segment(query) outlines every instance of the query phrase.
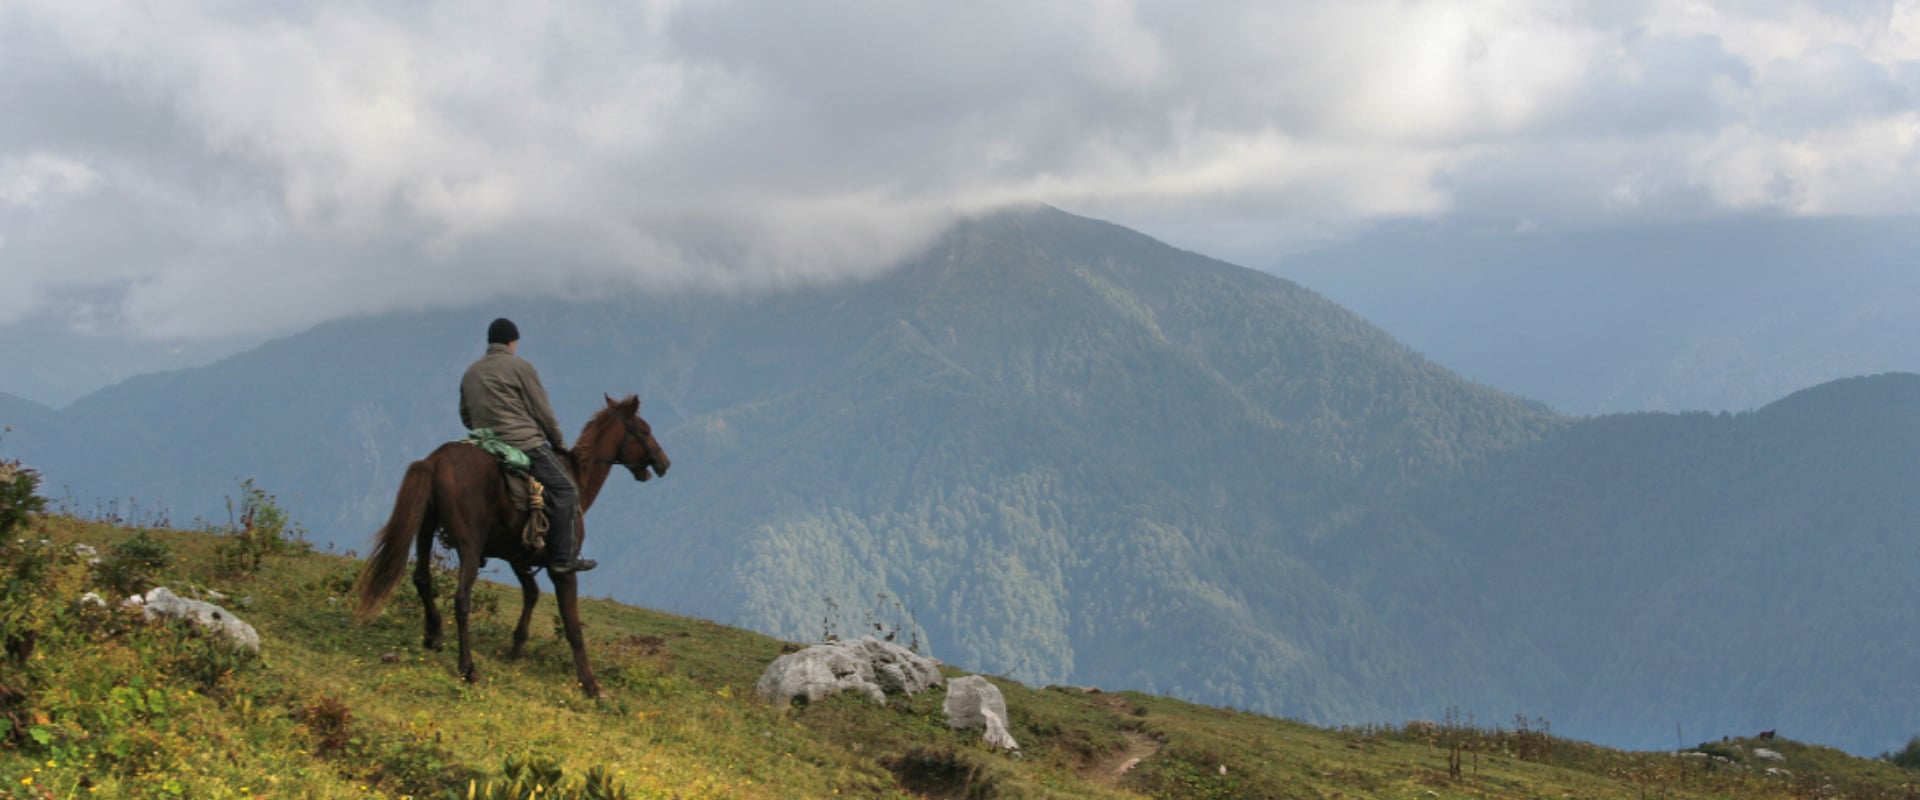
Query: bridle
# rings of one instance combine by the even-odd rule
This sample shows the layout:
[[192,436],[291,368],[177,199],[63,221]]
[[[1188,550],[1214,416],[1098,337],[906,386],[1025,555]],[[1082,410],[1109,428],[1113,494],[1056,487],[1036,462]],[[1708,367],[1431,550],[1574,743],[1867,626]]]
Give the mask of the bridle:
[[[643,437],[638,433],[636,425],[631,418],[623,417],[621,422],[625,431],[625,436],[621,442],[622,447],[628,439],[638,444],[644,454],[650,454],[651,451]],[[625,464],[618,457],[622,448],[616,447],[615,458],[595,458],[596,462],[604,465]]]

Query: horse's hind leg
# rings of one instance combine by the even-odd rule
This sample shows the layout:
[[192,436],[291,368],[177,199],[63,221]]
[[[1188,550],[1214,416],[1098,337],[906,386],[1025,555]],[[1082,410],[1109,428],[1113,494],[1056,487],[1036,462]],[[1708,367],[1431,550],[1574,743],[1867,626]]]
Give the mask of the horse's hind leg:
[[539,588],[535,580],[532,566],[514,562],[512,569],[522,588],[523,604],[517,627],[514,632],[509,657],[518,659],[524,655],[524,646],[529,637],[530,625],[534,610],[540,595]]
[[577,575],[573,573],[552,574],[548,572],[553,584],[563,623],[564,630],[575,661],[577,679],[584,693],[591,698],[601,698],[602,691],[590,667],[587,656],[577,600]]
[[478,569],[483,557],[478,546],[470,545],[462,548],[459,554],[458,583],[455,595],[455,614],[459,645],[459,672],[468,683],[479,683],[479,677],[472,655],[470,641],[469,622],[472,605],[472,588],[477,579]]
[[443,622],[435,600],[431,560],[435,530],[430,519],[428,525],[416,538],[416,554],[413,580],[422,602],[425,628],[423,646],[426,650],[437,651],[442,650]]

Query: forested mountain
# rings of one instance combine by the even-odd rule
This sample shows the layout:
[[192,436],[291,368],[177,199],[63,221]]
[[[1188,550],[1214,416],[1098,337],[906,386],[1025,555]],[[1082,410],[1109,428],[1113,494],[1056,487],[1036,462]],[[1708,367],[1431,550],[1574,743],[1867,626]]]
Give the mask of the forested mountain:
[[1845,377],[1891,371],[1920,371],[1920,217],[1734,220],[1590,231],[1523,231],[1462,223],[1390,224],[1343,244],[1286,259],[1274,270],[1356,311],[1409,345],[1466,376],[1576,414],[1644,411],[1751,410],[1807,386]]
[[[1676,643],[1646,629],[1652,585],[1711,594],[1688,577],[1734,578],[1709,546],[1677,559],[1664,540],[1676,526],[1768,524],[1830,550],[1827,561],[1794,549],[1743,553],[1745,567],[1834,570],[1882,536],[1858,518],[1897,519],[1900,461],[1835,462],[1912,432],[1894,410],[1911,399],[1833,386],[1825,413],[1792,414],[1803,396],[1742,418],[1655,415],[1574,421],[1458,377],[1300,285],[1167,247],[1137,233],[1047,208],[991,215],[957,227],[916,257],[874,280],[755,297],[621,296],[574,302],[534,301],[337,321],[198,369],[144,376],[88,396],[3,444],[48,471],[48,485],[169,505],[175,519],[219,512],[240,477],[272,490],[321,541],[359,548],[386,513],[405,464],[460,433],[454,407],[458,375],[479,352],[487,320],[512,315],[566,425],[578,426],[604,393],[636,392],[676,466],[665,481],[610,487],[589,517],[590,591],[802,639],[888,616],[952,663],[1025,680],[1137,688],[1325,721],[1394,720],[1459,708],[1489,720],[1547,714],[1562,732],[1644,747],[1669,743],[1674,723],[1833,726],[1829,742],[1859,749],[1896,746],[1919,724],[1892,711],[1858,727],[1846,712],[1880,696],[1842,678],[1811,687],[1769,654],[1804,651],[1804,642],[1762,651],[1739,622],[1700,656],[1700,675],[1727,689],[1719,706],[1653,692],[1621,699],[1600,691],[1639,691],[1652,672],[1599,669],[1606,663],[1667,664]],[[1916,649],[1889,637],[1871,668],[1886,692],[1915,695]],[[1781,625],[1837,630],[1831,615],[1853,613],[1841,602],[1772,607]],[[1849,506],[1809,495],[1845,475],[1862,477]],[[1741,692],[1796,685],[1792,702],[1737,702]],[[1855,588],[1912,600],[1878,571]],[[1682,673],[1659,692],[1693,685]]]
[[1867,750],[1920,721],[1919,648],[1903,634],[1920,599],[1913,576],[1920,563],[1920,421],[1920,375],[1891,374],[1831,382],[1745,414],[1632,414],[1588,420],[1438,484],[1410,508],[1436,537],[1472,555],[1480,596],[1498,611],[1495,621],[1538,648],[1567,691],[1553,707],[1553,720],[1607,739],[1659,743],[1647,735],[1676,725],[1700,735],[1791,725],[1796,734]]

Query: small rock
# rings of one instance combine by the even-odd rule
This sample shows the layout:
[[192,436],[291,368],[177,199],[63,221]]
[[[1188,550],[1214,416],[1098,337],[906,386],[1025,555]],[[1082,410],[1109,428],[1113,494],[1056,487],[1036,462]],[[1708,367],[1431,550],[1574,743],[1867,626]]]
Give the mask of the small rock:
[[92,605],[98,607],[104,607],[108,604],[97,592],[88,591],[79,598],[78,602],[83,605]]
[[984,739],[989,746],[1018,752],[1019,746],[1007,729],[1007,712],[1004,697],[999,688],[978,674],[950,680],[947,686],[947,697],[943,705],[950,727],[957,729],[980,727],[985,728]]
[[389,652],[381,655],[381,662],[390,664],[397,663],[401,660],[401,656],[396,652]]
[[1782,754],[1767,748],[1754,748],[1753,755],[1757,758],[1770,761],[1781,762],[1787,761]]
[[141,596],[129,597],[124,605],[142,607],[145,618],[169,617],[191,619],[204,628],[223,634],[235,645],[257,653],[260,647],[259,637],[254,628],[221,607],[205,602],[180,598],[165,587],[158,587]]

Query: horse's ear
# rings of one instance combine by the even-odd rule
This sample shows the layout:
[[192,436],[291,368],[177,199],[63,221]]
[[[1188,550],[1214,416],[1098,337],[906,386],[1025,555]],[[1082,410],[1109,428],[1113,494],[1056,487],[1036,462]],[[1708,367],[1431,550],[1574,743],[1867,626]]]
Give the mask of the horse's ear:
[[609,396],[603,393],[603,397],[608,408],[612,408],[617,407],[618,403]]

